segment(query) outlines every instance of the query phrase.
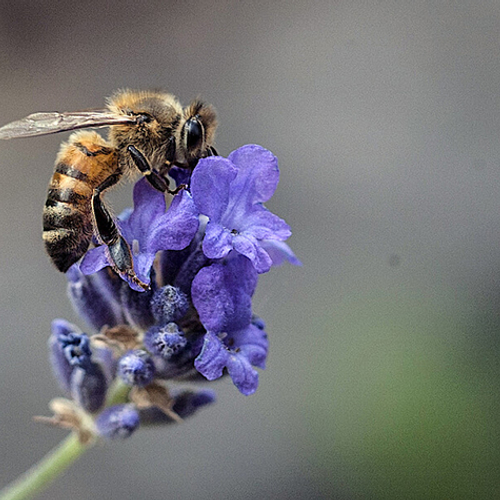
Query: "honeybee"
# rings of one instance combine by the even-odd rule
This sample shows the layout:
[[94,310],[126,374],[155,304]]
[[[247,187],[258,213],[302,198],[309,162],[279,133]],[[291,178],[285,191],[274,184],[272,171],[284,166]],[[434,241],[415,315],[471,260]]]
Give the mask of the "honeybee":
[[112,266],[117,273],[125,275],[142,288],[149,288],[135,274],[130,247],[123,237],[102,197],[103,193],[114,186],[127,174],[141,173],[156,190],[174,194],[185,186],[179,186],[173,191],[169,189],[168,170],[174,166],[193,170],[200,158],[217,154],[213,146],[217,120],[214,108],[195,99],[184,109],[173,95],[162,91],[141,91],[123,90],[117,92],[107,100],[107,109],[64,113],[36,113],[0,128],[0,139],[36,136],[78,129],[110,127],[107,141],[95,131],[80,130],[71,134],[67,142],[62,144],[56,160],[54,173],[49,184],[48,193],[43,212],[43,238],[47,252],[55,265],[61,272],[65,272],[86,253],[94,235],[101,244],[107,245]]

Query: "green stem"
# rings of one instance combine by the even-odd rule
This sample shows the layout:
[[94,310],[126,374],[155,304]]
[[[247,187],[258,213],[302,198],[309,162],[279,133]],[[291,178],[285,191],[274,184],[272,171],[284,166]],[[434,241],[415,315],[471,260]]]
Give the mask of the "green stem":
[[36,494],[40,492],[46,487],[59,475],[71,465],[88,447],[80,443],[76,433],[72,433],[40,461],[0,492],[0,500],[22,500],[31,498]]
[[[90,446],[81,444],[76,433],[72,433],[40,461],[22,475],[12,483],[0,491],[0,500],[22,500],[31,498],[36,494],[40,492],[46,487],[60,474],[64,471]],[[105,406],[108,407],[117,404],[126,402],[130,388],[117,380],[110,389],[108,395]]]
[[117,404],[124,403],[128,401],[128,395],[130,391],[130,387],[126,385],[118,379],[116,379],[110,389],[107,396],[105,406],[106,408]]

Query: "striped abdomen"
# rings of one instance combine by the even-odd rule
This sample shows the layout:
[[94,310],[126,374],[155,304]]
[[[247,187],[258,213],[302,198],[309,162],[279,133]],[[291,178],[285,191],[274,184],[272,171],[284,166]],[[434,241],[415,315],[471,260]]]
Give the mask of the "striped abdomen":
[[85,131],[72,134],[68,143],[63,145],[57,159],[54,173],[49,185],[48,194],[43,213],[43,238],[47,252],[58,269],[62,272],[66,272],[70,266],[82,257],[89,247],[93,232],[93,222],[91,210],[91,201],[94,190],[114,169],[116,164],[114,150],[106,146],[105,142],[97,133]]

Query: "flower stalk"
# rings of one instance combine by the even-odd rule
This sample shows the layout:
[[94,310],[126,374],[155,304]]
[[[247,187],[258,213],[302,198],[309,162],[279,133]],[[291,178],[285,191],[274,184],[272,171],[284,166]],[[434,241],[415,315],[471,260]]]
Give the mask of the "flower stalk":
[[23,500],[32,498],[46,488],[61,474],[68,468],[91,446],[90,443],[85,445],[80,442],[76,433],[72,433],[41,460],[12,483],[4,489],[0,491],[0,500]]

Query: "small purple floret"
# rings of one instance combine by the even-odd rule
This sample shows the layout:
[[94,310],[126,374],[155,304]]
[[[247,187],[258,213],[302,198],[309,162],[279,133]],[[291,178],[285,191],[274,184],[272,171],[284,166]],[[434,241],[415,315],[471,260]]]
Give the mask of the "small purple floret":
[[209,218],[203,243],[203,250],[206,256],[212,259],[224,258],[232,249],[249,258],[258,273],[268,272],[272,264],[272,259],[261,243],[264,240],[285,241],[291,234],[289,226],[281,219],[266,209],[263,205],[273,195],[279,181],[279,172],[276,158],[271,152],[257,145],[246,145],[231,153],[227,159],[220,157],[212,157],[201,159],[191,178],[191,190],[194,201],[200,213]]
[[119,301],[119,291],[121,284],[121,280],[116,276],[109,274],[106,269],[89,276],[82,273],[80,269],[80,264],[76,263],[70,268],[66,274],[68,281],[68,295],[75,310],[93,329],[98,330],[105,325],[110,326],[114,326],[124,322],[124,316]]
[[236,386],[244,395],[250,395],[256,391],[258,384],[258,375],[253,366],[264,369],[268,348],[267,333],[253,323],[246,328],[228,333],[216,334],[208,331],[205,336],[202,351],[195,361],[195,368],[209,380],[214,380],[222,376],[225,368]]
[[179,289],[171,285],[167,285],[156,291],[151,300],[151,305],[152,313],[157,323],[161,325],[164,324],[181,319],[187,311],[189,307],[188,297]]
[[152,382],[155,374],[155,368],[153,360],[145,350],[135,350],[129,352],[120,358],[118,365],[118,374],[124,383],[131,386],[135,385],[141,387],[148,385]]
[[171,322],[162,326],[154,326],[147,331],[144,338],[144,346],[153,354],[167,360],[180,353],[186,346],[188,341],[184,335],[179,329],[178,324]]
[[198,409],[215,402],[216,396],[214,392],[210,390],[203,390],[197,392],[185,391],[180,393],[174,394],[174,403],[172,409],[176,413],[182,418],[186,418],[192,416]]
[[268,253],[271,258],[273,266],[278,266],[282,265],[286,261],[287,261],[294,265],[298,266],[302,266],[302,263],[296,256],[289,246],[285,243],[281,241],[271,240],[263,240],[261,244],[264,250]]
[[128,438],[140,425],[139,413],[133,405],[129,404],[118,405],[112,406],[104,410],[97,418],[95,422],[99,435],[108,439],[121,439]]
[[66,334],[59,334],[57,338],[63,352],[70,365],[84,368],[89,366],[91,358],[91,350],[88,336],[83,333],[68,333]]

